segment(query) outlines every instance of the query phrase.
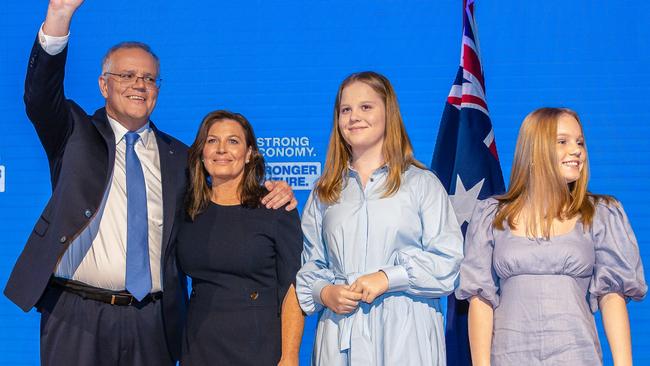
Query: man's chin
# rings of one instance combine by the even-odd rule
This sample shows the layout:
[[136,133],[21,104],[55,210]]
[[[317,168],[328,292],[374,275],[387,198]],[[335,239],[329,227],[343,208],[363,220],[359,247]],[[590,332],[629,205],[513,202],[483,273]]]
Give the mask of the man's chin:
[[110,116],[126,128],[130,130],[137,130],[143,126],[149,121],[148,117],[138,116],[128,116],[114,117]]
[[131,124],[142,125],[143,125],[149,121],[149,118],[150,114],[146,113],[136,113],[132,114],[129,114],[127,117]]

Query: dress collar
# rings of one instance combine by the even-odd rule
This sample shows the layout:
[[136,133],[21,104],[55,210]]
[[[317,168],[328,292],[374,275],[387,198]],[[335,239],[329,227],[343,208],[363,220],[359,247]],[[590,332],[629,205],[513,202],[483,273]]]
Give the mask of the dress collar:
[[[370,175],[370,177],[373,177],[386,172],[389,170],[389,166],[386,162],[385,164],[374,170]],[[348,176],[358,176],[358,172],[353,168],[350,162],[348,162],[346,171]]]

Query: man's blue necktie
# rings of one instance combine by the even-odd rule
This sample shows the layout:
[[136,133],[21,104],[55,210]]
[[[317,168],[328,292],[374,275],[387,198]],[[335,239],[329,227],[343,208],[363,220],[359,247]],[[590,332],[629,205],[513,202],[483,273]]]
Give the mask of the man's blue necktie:
[[140,301],[150,292],[152,286],[149,260],[147,204],[145,180],[141,164],[135,152],[135,144],[140,136],[135,132],[129,132],[125,134],[126,148],[126,176],[127,198],[127,243],[126,266],[126,288],[134,297]]

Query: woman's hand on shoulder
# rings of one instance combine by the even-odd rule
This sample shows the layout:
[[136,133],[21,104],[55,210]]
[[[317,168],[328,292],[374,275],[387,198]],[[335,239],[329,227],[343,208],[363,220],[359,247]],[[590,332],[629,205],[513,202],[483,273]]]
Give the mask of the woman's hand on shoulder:
[[385,293],[389,287],[389,283],[387,275],[383,271],[379,271],[373,273],[361,276],[350,286],[350,291],[360,292],[362,295],[361,300],[367,303],[371,303],[379,296]]
[[349,285],[327,285],[322,289],[320,294],[321,300],[325,306],[337,314],[341,315],[351,313],[358,307],[358,303],[362,295],[360,292],[351,291]]

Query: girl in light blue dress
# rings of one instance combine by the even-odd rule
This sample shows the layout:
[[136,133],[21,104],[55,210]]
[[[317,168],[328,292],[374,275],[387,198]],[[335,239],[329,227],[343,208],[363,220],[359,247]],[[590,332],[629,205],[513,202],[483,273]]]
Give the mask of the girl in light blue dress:
[[373,72],[351,74],[341,85],[336,98],[333,126],[323,175],[316,184],[303,212],[302,225],[304,236],[303,265],[297,276],[297,291],[300,305],[307,314],[320,313],[314,347],[312,364],[327,366],[350,365],[446,365],[443,320],[439,299],[453,292],[462,258],[462,235],[447,194],[437,178],[414,159],[411,145],[403,125],[395,93],[387,78]]

